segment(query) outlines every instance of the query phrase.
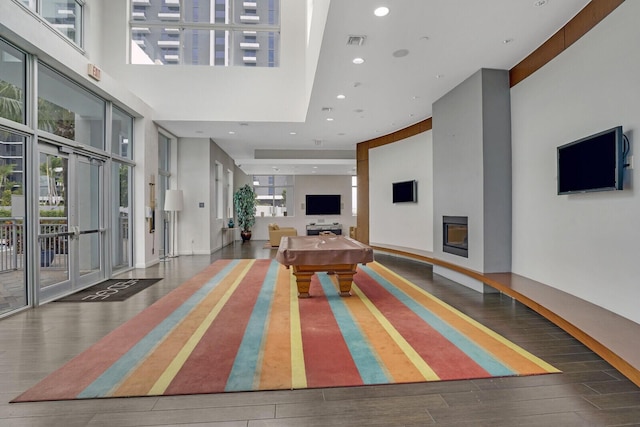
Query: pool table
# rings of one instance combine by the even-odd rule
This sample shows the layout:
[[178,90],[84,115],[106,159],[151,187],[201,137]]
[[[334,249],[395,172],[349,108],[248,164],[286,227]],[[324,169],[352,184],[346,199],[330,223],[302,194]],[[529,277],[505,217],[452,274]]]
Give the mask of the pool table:
[[338,280],[340,296],[350,296],[351,287],[357,264],[365,264],[374,260],[372,248],[348,237],[328,234],[312,236],[287,236],[282,238],[276,257],[277,261],[288,268],[293,266],[293,273],[296,277],[299,298],[310,297],[309,290],[311,279],[314,273],[326,271],[330,274],[335,274]]

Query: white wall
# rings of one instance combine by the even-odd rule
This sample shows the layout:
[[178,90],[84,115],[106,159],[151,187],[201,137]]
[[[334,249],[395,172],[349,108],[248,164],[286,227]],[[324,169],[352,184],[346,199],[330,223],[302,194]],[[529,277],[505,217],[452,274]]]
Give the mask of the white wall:
[[[105,38],[109,43],[103,43],[99,65],[145,100],[155,111],[154,119],[158,121],[167,120],[210,121],[213,116],[219,121],[283,121],[300,122],[305,121],[312,83],[308,81],[314,77],[323,30],[315,24],[310,47],[307,51],[307,21],[300,18],[306,16],[306,2],[298,0],[281,0],[281,37],[280,66],[276,68],[260,67],[219,67],[197,66],[190,67],[129,64],[126,53],[128,25],[128,1],[102,1],[102,15]],[[324,1],[318,3],[316,13],[320,25],[326,18],[328,4]],[[272,108],[275,99],[281,108]],[[316,57],[307,59],[307,55],[316,55]]]
[[[268,240],[268,224],[273,222],[282,227],[295,227],[299,235],[306,235],[306,226],[312,222],[330,224],[336,222],[342,224],[343,234],[348,236],[349,227],[355,225],[356,217],[352,215],[351,176],[317,175],[296,175],[295,180],[294,195],[294,207],[293,212],[288,212],[288,217],[257,217],[256,222],[252,229],[252,240]],[[343,206],[341,215],[307,216],[302,206],[305,202],[306,194],[340,194]]]
[[[430,256],[433,251],[433,190],[432,131],[427,131],[404,140],[374,148],[369,150],[369,175],[370,245],[381,246],[402,249],[408,252]],[[392,204],[392,182],[418,180],[418,202]]]
[[574,140],[621,124],[633,147],[637,142],[640,124],[640,51],[637,47],[640,31],[636,21],[640,13],[640,1],[626,1],[602,22],[555,59],[512,89],[513,211],[513,272],[535,279],[591,302],[640,323],[640,245],[640,195],[633,182],[639,182],[637,169],[625,172],[625,190],[567,196],[556,196],[556,147]]
[[132,201],[133,205],[132,218],[134,225],[134,267],[139,268],[146,268],[159,262],[159,251],[160,243],[158,239],[161,233],[151,233],[145,214],[146,207],[151,206],[151,186],[152,174],[155,185],[155,197],[153,201],[155,205],[155,230],[162,226],[162,206],[158,206],[158,197],[157,193],[158,185],[158,151],[157,147],[158,131],[156,127],[150,119],[136,118],[134,124],[134,160],[136,165],[133,169],[134,175],[132,184],[134,196]]
[[[178,226],[177,251],[180,255],[209,254],[220,248],[222,244],[222,229],[228,223],[227,210],[227,198],[223,196],[223,211],[226,215],[222,218],[217,218],[217,194],[215,178],[215,165],[218,161],[223,167],[223,180],[227,170],[235,171],[236,167],[226,152],[209,139],[205,138],[181,138],[178,142],[178,174],[177,189],[183,190],[184,198],[184,209],[178,215]],[[235,189],[244,182],[234,176],[234,185]]]
[[[178,165],[179,177],[176,188],[183,190],[184,204],[183,210],[178,215],[178,233],[176,250],[180,255],[193,254],[209,254],[211,250],[209,237],[212,227],[210,216],[214,208],[213,203],[211,184],[210,148],[207,139],[199,139],[183,138],[178,141]],[[199,203],[204,203],[204,208],[199,208]]]

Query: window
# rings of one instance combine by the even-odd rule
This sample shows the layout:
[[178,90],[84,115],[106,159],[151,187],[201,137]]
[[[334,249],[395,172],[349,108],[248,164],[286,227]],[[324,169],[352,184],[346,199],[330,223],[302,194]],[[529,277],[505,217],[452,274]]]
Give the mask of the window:
[[233,209],[233,184],[234,180],[233,179],[233,171],[227,169],[227,179],[226,183],[227,189],[227,217],[231,218],[234,216]]
[[168,176],[170,175],[170,139],[162,133],[159,133],[158,147],[159,149],[159,173]]
[[28,188],[24,188],[23,167],[26,159],[24,150],[29,142],[28,137],[0,128],[0,274],[2,285],[0,285],[0,315],[26,306],[28,302],[28,291],[24,250],[25,246],[26,201],[33,199],[30,195]]
[[133,241],[132,236],[133,225],[131,219],[131,204],[133,192],[132,181],[134,166],[128,162],[133,156],[133,131],[134,121],[133,117],[116,107],[112,107],[111,130],[111,152],[113,156],[111,179],[112,202],[109,207],[112,211],[110,232],[112,241],[111,250],[111,266],[113,271],[130,267],[133,262]]
[[82,33],[83,11],[84,0],[22,0],[21,3],[37,13],[55,29],[79,46],[82,46]]
[[2,129],[0,131],[0,210],[4,209],[1,206],[11,206],[11,194],[23,194],[24,186],[24,143],[25,137]]
[[104,136],[106,102],[43,64],[39,62],[38,71],[38,129],[103,150],[105,149]]
[[0,117],[20,123],[25,124],[25,89],[26,69],[25,67],[26,55],[20,51],[0,40]]
[[129,267],[131,264],[133,246],[132,241],[131,213],[130,209],[131,203],[131,183],[132,167],[123,163],[115,161],[112,164],[112,181],[111,185],[112,197],[112,216],[111,233],[113,244],[111,258],[113,270]]
[[[149,0],[145,1],[132,1],[130,14],[131,64],[167,64],[225,66],[250,66],[279,67],[280,4],[279,0],[265,0],[258,2],[248,2],[241,0],[215,1],[183,0],[169,5],[166,0]],[[250,34],[251,49],[255,50],[246,61],[243,44],[247,42],[246,34]]]
[[294,211],[293,207],[295,206],[293,198],[294,188],[294,176],[284,175],[263,175],[259,176],[253,176],[253,186],[258,200],[256,212],[258,216],[286,216]]
[[112,137],[111,152],[116,155],[124,158],[131,159],[132,155],[133,125],[133,118],[115,107],[112,110]]
[[171,139],[162,133],[158,133],[158,156],[159,160],[158,171],[158,180],[156,184],[156,196],[158,200],[157,209],[159,211],[155,229],[158,231],[158,238],[160,243],[159,254],[161,258],[165,258],[170,251],[169,240],[169,213],[164,210],[165,195],[166,190],[170,188],[171,166]]
[[215,164],[215,175],[216,207],[216,219],[222,219],[224,210],[223,203],[224,200],[223,195],[224,182],[223,179],[223,165],[217,162]]

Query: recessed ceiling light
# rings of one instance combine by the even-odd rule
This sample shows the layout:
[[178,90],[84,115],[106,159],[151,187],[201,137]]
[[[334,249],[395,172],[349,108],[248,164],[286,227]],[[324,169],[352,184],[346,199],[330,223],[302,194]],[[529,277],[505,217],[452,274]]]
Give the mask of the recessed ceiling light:
[[440,79],[444,77],[444,75],[442,74],[436,74],[435,77],[436,79]]
[[515,40],[511,38],[509,38],[504,40],[503,41],[504,44],[509,44],[513,42]]
[[295,135],[298,133],[294,132],[289,132],[290,135]]
[[317,169],[318,167],[317,166],[313,166],[313,169]]
[[235,134],[235,131],[229,131],[228,134],[233,135]]
[[538,0],[534,2],[534,6],[538,7],[546,5],[548,2],[548,0]]
[[409,50],[405,49],[401,49],[394,51],[392,55],[397,58],[406,56],[409,54]]
[[341,100],[346,98],[346,96],[342,94],[338,94],[340,95],[337,95],[337,99],[341,99]]
[[355,64],[359,64],[358,65],[363,63],[366,61],[362,58],[361,58],[357,57],[359,58],[354,58],[352,62]]
[[389,13],[389,9],[386,7],[379,7],[374,10],[374,14],[379,17],[381,17],[385,16]]
[[330,117],[325,120],[329,121],[333,121],[334,119]]

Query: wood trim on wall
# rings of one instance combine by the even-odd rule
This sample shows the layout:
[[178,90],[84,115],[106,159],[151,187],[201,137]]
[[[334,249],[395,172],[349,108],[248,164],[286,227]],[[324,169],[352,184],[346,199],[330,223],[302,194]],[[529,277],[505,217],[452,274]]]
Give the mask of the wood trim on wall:
[[[561,53],[594,27],[609,14],[624,2],[624,0],[593,0],[564,26],[537,49],[509,71],[511,88],[525,79]],[[640,386],[640,371],[631,365],[598,341],[539,303],[515,291],[501,281],[495,280],[477,272],[440,260],[386,248],[376,248],[376,249],[418,259],[428,263],[440,265],[484,282],[517,299],[562,328],[602,357],[637,385]],[[369,245],[369,149],[396,142],[432,129],[432,118],[428,118],[416,124],[388,135],[359,143],[356,150],[358,191],[358,209],[356,239]]]
[[358,185],[357,198],[356,239],[362,243],[369,244],[369,165],[369,149],[400,141],[410,137],[427,131],[432,129],[432,118],[428,118],[413,125],[390,134],[377,138],[359,143],[356,148],[357,170],[357,187]]
[[573,18],[537,49],[510,70],[510,86],[514,86],[536,71],[561,53],[594,27],[616,8],[622,4],[625,0],[592,0]]
[[369,193],[370,189],[369,182],[369,167],[368,158],[363,160],[357,159],[357,205],[356,228],[356,240],[369,245]]
[[[537,49],[516,65],[509,71],[511,88],[554,58],[585,34],[626,0],[592,0],[571,20]],[[368,149],[396,142],[432,129],[432,118],[430,117],[418,123],[387,135],[359,143],[356,149],[358,190],[357,203],[358,209],[356,238],[360,241],[369,244],[369,184]]]

